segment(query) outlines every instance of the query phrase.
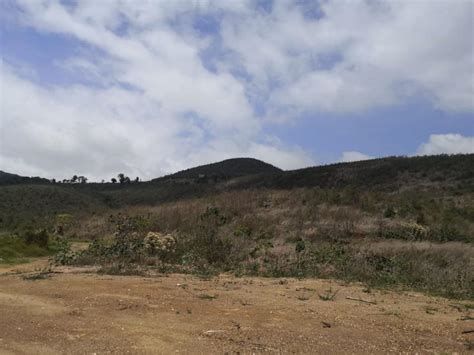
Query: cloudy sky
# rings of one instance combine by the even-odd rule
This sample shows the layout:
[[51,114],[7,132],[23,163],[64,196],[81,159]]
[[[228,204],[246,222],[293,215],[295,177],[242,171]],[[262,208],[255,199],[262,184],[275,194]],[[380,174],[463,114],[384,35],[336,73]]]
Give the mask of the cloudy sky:
[[22,174],[61,178],[81,174],[96,180],[108,179],[120,172],[147,179],[200,164],[240,156],[259,158],[286,169],[383,156],[474,152],[474,74],[473,25],[474,1],[452,0],[387,1],[233,0],[224,1],[136,0],[0,0],[1,47],[0,98],[0,170]]

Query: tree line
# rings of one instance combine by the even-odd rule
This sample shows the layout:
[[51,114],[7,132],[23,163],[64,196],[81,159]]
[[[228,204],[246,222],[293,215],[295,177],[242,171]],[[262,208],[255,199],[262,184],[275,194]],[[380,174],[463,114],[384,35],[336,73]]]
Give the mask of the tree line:
[[[51,183],[77,184],[85,184],[88,182],[88,178],[84,176],[73,175],[71,179],[65,179],[61,180],[51,179]],[[132,180],[131,178],[122,173],[118,173],[117,178],[114,177],[110,179],[110,182],[114,184],[118,183],[121,184],[126,184],[134,182],[135,183],[140,182],[140,178],[138,177]],[[102,180],[101,183],[105,183],[105,180]]]

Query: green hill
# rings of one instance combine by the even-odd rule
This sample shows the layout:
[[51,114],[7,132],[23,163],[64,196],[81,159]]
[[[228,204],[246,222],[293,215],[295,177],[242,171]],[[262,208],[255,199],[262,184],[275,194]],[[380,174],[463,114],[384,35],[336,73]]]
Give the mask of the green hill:
[[166,178],[177,179],[190,179],[202,177],[226,178],[260,174],[265,174],[282,172],[282,170],[268,163],[252,158],[234,158],[215,163],[199,166],[185,170],[166,176]]
[[5,172],[0,170],[0,185],[19,184],[31,183],[35,183],[46,184],[50,182],[48,179],[37,177],[26,177],[15,174]]
[[282,188],[289,189],[297,187],[313,187],[334,188],[350,186],[371,189],[382,189],[386,188],[393,189],[405,188],[411,186],[424,186],[428,185],[468,187],[472,188],[474,184],[474,154],[461,154],[459,155],[446,155],[411,157],[390,157],[356,162],[342,163],[313,167],[291,171],[286,171],[268,176],[243,179],[241,183],[235,184],[240,188],[258,188],[262,187],[271,188]]
[[259,160],[246,158],[231,159],[182,171],[172,175],[146,182],[123,184],[100,183],[78,184],[52,183],[45,179],[37,178],[28,178],[2,172],[0,188],[0,229],[9,229],[24,225],[33,225],[46,223],[58,213],[72,213],[78,215],[90,215],[126,206],[141,205],[157,205],[168,202],[199,197],[212,196],[223,191],[255,189],[280,189],[309,188],[340,189],[353,188],[357,191],[377,191],[383,193],[391,193],[405,191],[426,191],[434,197],[449,194],[461,195],[474,192],[474,154],[467,155],[446,155],[419,157],[392,157],[358,162],[327,165],[291,171],[284,171]]

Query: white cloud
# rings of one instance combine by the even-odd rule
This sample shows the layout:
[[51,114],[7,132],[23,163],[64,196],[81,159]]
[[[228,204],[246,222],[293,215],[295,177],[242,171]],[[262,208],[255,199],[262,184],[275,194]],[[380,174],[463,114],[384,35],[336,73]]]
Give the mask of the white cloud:
[[[88,0],[65,4],[58,0],[40,1],[18,0],[21,24],[46,34],[58,34],[78,41],[85,47],[59,63],[58,68],[95,84],[88,86],[81,81],[57,87],[46,85],[17,67],[2,66],[1,81],[2,92],[0,157],[2,169],[58,177],[80,173],[96,179],[120,172],[150,178],[198,164],[236,156],[254,156],[284,168],[295,168],[313,164],[311,157],[301,149],[264,137],[263,119],[291,120],[303,112],[357,112],[380,106],[394,105],[417,95],[423,95],[441,110],[470,112],[474,111],[473,66],[473,18],[471,1],[410,2],[406,1],[323,1],[321,7],[322,17],[318,19],[308,16],[306,5],[288,0],[275,1],[270,11],[257,9],[254,1],[178,0],[174,1]],[[212,16],[219,22],[218,33],[198,34],[192,23],[201,15]],[[208,52],[215,68],[209,71],[203,52]],[[368,158],[360,152],[346,152],[348,157]],[[261,117],[256,107],[264,108],[266,117]]]
[[[473,2],[467,0],[441,1],[365,1],[361,2],[339,1],[321,1],[322,18],[316,19],[305,16],[306,7],[293,1],[275,1],[270,12],[256,10],[253,1],[212,2],[207,0],[183,1],[82,1],[69,10],[56,1],[21,1],[25,10],[24,22],[41,30],[69,34],[98,47],[126,62],[127,66],[119,75],[120,79],[135,84],[146,85],[167,104],[186,105],[197,105],[218,120],[225,108],[234,105],[242,107],[239,116],[252,113],[245,99],[245,93],[264,101],[271,116],[288,115],[309,111],[351,112],[400,103],[416,94],[425,96],[442,110],[474,112]],[[222,38],[222,47],[232,52],[217,60],[221,72],[217,76],[205,70],[199,58],[200,52],[210,44],[209,38]],[[221,32],[203,39],[196,35],[191,26],[193,19],[200,15],[216,15],[220,20]],[[227,93],[229,102],[216,100],[213,104],[222,105],[214,111],[206,107],[219,91]],[[228,70],[242,68],[252,77],[249,83],[232,76]],[[208,85],[199,86],[191,93],[184,90],[189,77],[193,78],[193,89],[203,81]],[[180,19],[182,25],[174,29],[167,21]],[[177,92],[190,100],[194,98],[192,103],[176,99]],[[121,25],[129,31],[120,36],[115,33]],[[227,113],[226,121],[232,122],[232,111]],[[149,76],[150,70],[154,70],[160,76]]]
[[468,137],[458,134],[434,134],[430,136],[428,142],[424,143],[419,147],[417,151],[417,155],[426,155],[449,154],[461,154],[474,153],[474,137]]
[[173,113],[139,93],[117,88],[95,89],[79,86],[67,88],[43,88],[15,74],[5,65],[1,72],[2,86],[9,89],[3,93],[0,152],[1,169],[27,175],[37,175],[60,178],[70,177],[74,174],[83,174],[95,180],[109,178],[119,172],[143,178],[152,178],[196,165],[237,156],[252,156],[265,160],[283,168],[291,168],[314,164],[308,155],[301,150],[287,148],[274,142],[258,143],[256,137],[245,132],[225,129],[216,131],[216,135],[212,136],[193,121]]
[[[460,134],[432,134],[429,138],[428,142],[422,143],[417,150],[415,154],[420,156],[427,155],[452,154],[470,154],[474,153],[474,137],[464,136]],[[349,162],[373,159],[375,158],[357,151],[344,151],[339,161],[342,162]]]
[[323,18],[317,20],[306,18],[300,8],[289,1],[278,1],[271,14],[243,18],[225,23],[223,33],[226,45],[236,53],[236,59],[254,78],[260,90],[266,90],[271,115],[279,116],[281,110],[287,115],[310,111],[351,112],[400,103],[416,94],[426,96],[438,108],[448,111],[474,112],[473,55],[473,1],[383,1],[322,1]]
[[[261,124],[247,98],[243,84],[228,72],[212,72],[205,69],[199,55],[203,40],[178,33],[163,21],[180,11],[189,10],[191,2],[144,2],[84,1],[69,9],[57,1],[23,2],[23,23],[42,31],[71,35],[103,52],[99,57],[83,52],[83,56],[67,58],[60,66],[98,83],[98,87],[76,84],[58,87],[46,87],[6,65],[2,67],[2,87],[9,87],[2,94],[2,124],[1,161],[2,169],[27,174],[39,174],[51,177],[66,177],[80,172],[94,179],[106,178],[118,172],[150,178],[199,164],[237,156],[255,156],[286,169],[314,163],[304,151],[269,142],[260,142]],[[118,35],[115,31],[122,23],[125,16],[131,34]],[[206,2],[196,3],[192,6],[211,7]],[[135,90],[123,89],[123,82]]]
[[374,159],[375,158],[364,154],[357,151],[343,151],[342,156],[339,161],[342,162],[348,162],[361,161],[365,160]]

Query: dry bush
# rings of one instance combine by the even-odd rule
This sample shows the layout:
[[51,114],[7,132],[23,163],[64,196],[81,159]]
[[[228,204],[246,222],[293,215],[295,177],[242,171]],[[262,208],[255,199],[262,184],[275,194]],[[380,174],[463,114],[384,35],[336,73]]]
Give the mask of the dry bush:
[[348,266],[348,276],[365,281],[369,281],[375,284],[400,284],[412,288],[452,297],[474,298],[474,247],[461,243],[453,243],[436,244],[425,242],[386,241],[386,242],[374,242],[352,247],[352,257]]
[[[438,226],[416,223],[413,217],[417,211],[430,208],[443,210],[443,204],[416,201],[369,191],[359,192],[353,189],[339,189],[304,188],[291,190],[259,190],[229,191],[206,197],[167,203],[159,206],[138,206],[123,208],[115,211],[112,216],[142,216],[146,221],[146,230],[169,234],[176,238],[176,250],[170,258],[149,255],[145,252],[133,258],[134,248],[124,248],[128,260],[161,270],[171,270],[185,272],[213,273],[221,271],[230,271],[240,275],[316,277],[334,277],[342,279],[362,281],[374,286],[411,288],[453,297],[473,298],[474,294],[473,286],[474,258],[473,246],[465,243],[441,243],[442,239],[435,243],[422,242],[432,238],[432,231],[437,231]],[[94,217],[82,224],[84,235],[112,235],[111,215]],[[389,203],[395,206],[396,215],[391,218],[383,218],[383,211]],[[454,219],[469,215],[467,210],[450,209]],[[120,260],[111,258],[115,264],[120,265]],[[82,256],[88,262],[93,262],[90,257]],[[467,225],[473,227],[466,216]],[[137,250],[142,250],[139,242]]]

